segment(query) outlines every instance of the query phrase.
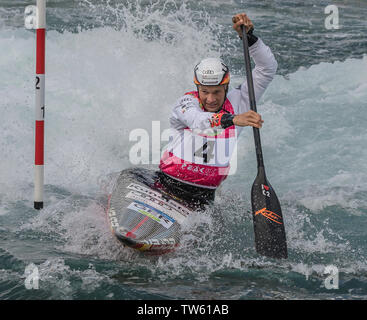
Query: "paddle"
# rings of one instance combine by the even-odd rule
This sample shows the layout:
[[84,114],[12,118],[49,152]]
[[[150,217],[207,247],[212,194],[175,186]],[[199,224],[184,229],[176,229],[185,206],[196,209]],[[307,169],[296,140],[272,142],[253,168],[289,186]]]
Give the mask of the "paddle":
[[[251,194],[255,239],[255,246],[258,253],[268,257],[277,258],[287,258],[287,247],[285,229],[280,204],[275,192],[266,178],[260,138],[260,132],[258,128],[253,127],[253,131],[256,150],[258,171],[257,176],[252,186]],[[245,63],[250,105],[251,110],[257,112],[254,90],[250,59],[248,41],[245,31],[244,25],[241,25],[244,51]]]

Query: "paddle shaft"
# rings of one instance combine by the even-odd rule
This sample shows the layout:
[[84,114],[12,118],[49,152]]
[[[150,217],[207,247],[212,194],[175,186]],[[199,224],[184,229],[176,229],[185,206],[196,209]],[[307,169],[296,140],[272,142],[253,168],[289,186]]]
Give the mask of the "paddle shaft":
[[[254,127],[253,130],[256,150],[258,170],[257,176],[252,187],[251,194],[251,198],[254,222],[255,240],[256,251],[262,255],[274,258],[287,258],[288,255],[287,250],[286,236],[283,221],[282,213],[279,201],[274,190],[266,178],[263,159],[259,129]],[[257,112],[249,51],[248,38],[243,24],[241,27],[245,61],[250,107],[251,110]]]
[[[250,105],[250,109],[257,112],[256,102],[254,90],[253,81],[249,51],[249,48],[247,36],[244,25],[241,26],[242,32],[242,36],[244,51],[245,64],[246,70],[246,74],[248,89]],[[256,151],[258,169],[260,167],[264,167],[263,157],[261,145],[260,132],[258,128],[253,127],[254,138]]]

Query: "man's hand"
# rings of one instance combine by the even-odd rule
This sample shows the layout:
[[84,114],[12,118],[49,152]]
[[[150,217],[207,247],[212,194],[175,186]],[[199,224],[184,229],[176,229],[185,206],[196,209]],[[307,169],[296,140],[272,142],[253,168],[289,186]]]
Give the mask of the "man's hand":
[[240,114],[236,115],[233,119],[233,124],[239,126],[243,127],[246,126],[250,126],[258,128],[262,128],[262,123],[264,122],[259,114],[254,111],[250,110],[250,111]]
[[253,28],[254,26],[252,22],[247,16],[245,13],[241,13],[241,14],[234,15],[232,19],[233,25],[233,29],[236,30],[240,37],[242,37],[242,34],[241,25],[245,25],[246,31],[247,32]]

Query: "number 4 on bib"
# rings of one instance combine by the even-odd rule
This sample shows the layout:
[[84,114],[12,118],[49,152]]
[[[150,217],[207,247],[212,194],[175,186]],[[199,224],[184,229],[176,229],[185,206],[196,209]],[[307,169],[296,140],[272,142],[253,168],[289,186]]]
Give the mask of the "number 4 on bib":
[[207,163],[214,158],[214,149],[215,141],[207,141],[203,144],[204,145],[194,152],[194,156],[203,158],[204,163]]

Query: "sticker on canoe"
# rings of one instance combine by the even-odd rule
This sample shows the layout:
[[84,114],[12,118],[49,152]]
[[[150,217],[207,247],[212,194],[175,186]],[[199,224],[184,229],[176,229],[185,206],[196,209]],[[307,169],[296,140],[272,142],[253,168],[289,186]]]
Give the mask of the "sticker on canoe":
[[134,210],[146,216],[147,216],[160,224],[167,229],[172,226],[172,225],[175,221],[175,220],[162,212],[144,203],[138,201],[134,201],[126,208]]
[[139,192],[144,193],[165,202],[166,204],[167,205],[171,207],[185,217],[186,217],[192,212],[184,206],[175,201],[171,199],[168,200],[162,196],[162,194],[158,192],[138,184],[132,183],[126,188]]
[[136,201],[141,202],[148,205],[153,208],[157,211],[162,212],[158,209],[161,208],[166,212],[166,215],[170,215],[173,218],[180,224],[182,224],[185,219],[185,217],[184,216],[180,214],[165,202],[149,195],[148,194],[140,193],[134,190],[131,190],[125,197],[129,198]]

